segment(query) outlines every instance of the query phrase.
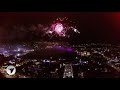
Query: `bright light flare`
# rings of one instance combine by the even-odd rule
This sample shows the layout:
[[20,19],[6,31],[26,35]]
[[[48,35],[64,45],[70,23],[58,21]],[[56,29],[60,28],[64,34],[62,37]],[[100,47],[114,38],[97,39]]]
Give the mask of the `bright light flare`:
[[81,33],[76,29],[74,27],[74,32],[79,33]]
[[64,37],[65,35],[64,27],[62,23],[56,23],[52,25],[52,29],[54,33],[55,32],[57,35],[62,36]]
[[58,33],[58,34],[62,32],[63,30],[64,29],[62,24],[61,23],[57,23],[55,26],[54,30]]

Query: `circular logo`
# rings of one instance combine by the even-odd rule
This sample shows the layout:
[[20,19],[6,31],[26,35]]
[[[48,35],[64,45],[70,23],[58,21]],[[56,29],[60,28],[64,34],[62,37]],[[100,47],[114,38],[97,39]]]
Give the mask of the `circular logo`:
[[11,65],[7,67],[6,72],[10,75],[14,75],[16,72],[16,68],[13,66]]

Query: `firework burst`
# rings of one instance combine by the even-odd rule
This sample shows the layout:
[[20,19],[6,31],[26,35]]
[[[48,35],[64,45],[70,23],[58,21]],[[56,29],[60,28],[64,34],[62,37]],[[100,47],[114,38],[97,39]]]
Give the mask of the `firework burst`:
[[70,20],[66,17],[62,18],[58,18],[53,21],[50,25],[50,27],[47,31],[47,32],[44,33],[52,37],[55,36],[64,37],[68,37],[69,39],[70,35],[66,33],[72,31],[79,34],[81,33],[79,32],[74,24],[76,22],[70,21],[68,21]]
[[57,18],[52,21],[54,22],[48,23],[50,24],[44,26],[43,24],[39,24],[35,25],[36,24],[32,24],[25,26],[27,25],[18,25],[14,26],[15,31],[16,30],[20,30],[19,31],[27,33],[27,32],[31,33],[32,36],[33,34],[39,37],[40,36],[42,38],[44,38],[44,35],[46,38],[46,36],[50,38],[51,39],[55,37],[56,38],[65,38],[63,37],[67,38],[71,37],[73,33],[80,34],[80,33],[76,27],[75,22],[71,20],[70,20],[66,17],[62,18]]

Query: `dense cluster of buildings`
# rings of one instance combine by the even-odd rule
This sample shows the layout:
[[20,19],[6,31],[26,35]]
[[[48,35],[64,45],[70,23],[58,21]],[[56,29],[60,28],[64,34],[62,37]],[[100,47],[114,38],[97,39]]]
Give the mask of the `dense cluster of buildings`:
[[47,42],[42,43],[40,42],[35,42],[37,43],[19,45],[1,46],[0,51],[0,70],[6,69],[5,68],[10,65],[14,65],[16,67],[17,71],[15,76],[13,77],[22,78],[68,78],[119,78],[120,76],[120,51],[119,47],[114,45],[108,44],[97,44],[91,43],[91,44],[71,45],[70,44],[51,42],[53,43]]

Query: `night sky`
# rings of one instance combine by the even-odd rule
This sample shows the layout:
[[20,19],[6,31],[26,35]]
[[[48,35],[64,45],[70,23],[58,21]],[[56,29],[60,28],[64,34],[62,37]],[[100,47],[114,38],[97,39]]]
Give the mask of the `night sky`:
[[30,37],[34,38],[33,40],[37,40],[35,39],[39,37],[31,36],[29,34],[29,32],[25,33],[20,31],[10,29],[11,27],[12,26],[16,24],[42,24],[46,25],[50,23],[53,20],[58,17],[67,17],[72,20],[73,18],[76,22],[76,25],[79,30],[81,33],[79,36],[75,37],[70,37],[71,41],[82,42],[116,42],[120,42],[120,13],[118,12],[38,12],[6,12],[2,13],[1,11],[0,16],[0,41],[15,41],[19,40],[24,41],[24,39],[28,39],[28,41]]

